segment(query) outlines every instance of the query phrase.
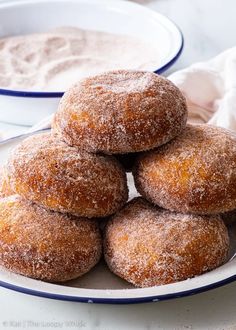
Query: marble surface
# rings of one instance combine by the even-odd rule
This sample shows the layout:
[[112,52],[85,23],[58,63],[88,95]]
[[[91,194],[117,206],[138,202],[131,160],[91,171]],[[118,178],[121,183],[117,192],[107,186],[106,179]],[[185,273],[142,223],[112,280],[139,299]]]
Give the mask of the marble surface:
[[169,73],[185,67],[193,63],[206,60],[218,54],[226,49],[236,45],[236,34],[234,33],[236,26],[235,14],[236,10],[236,4],[235,0],[190,0],[157,0],[155,1],[141,0],[136,2],[145,5],[164,14],[175,22],[180,27],[184,34],[185,44],[184,50],[179,60],[167,73]]
[[0,289],[0,330],[6,330],[23,329],[32,330],[36,329],[49,330],[55,329],[78,330],[152,330],[198,330],[202,329],[207,330],[236,330],[236,302],[235,297],[236,289],[236,285],[232,284],[222,288],[214,290],[194,296],[175,300],[155,303],[150,303],[135,305],[97,305],[48,300],[24,295],[14,292],[10,292],[4,289]]
[[[100,305],[91,305],[49,300],[25,295],[0,288],[0,329],[70,329],[101,330],[126,330],[141,329],[145,330],[164,329],[176,330],[197,329],[231,330],[236,329],[236,282],[224,287],[190,297],[169,301],[147,304],[118,306]],[[180,60],[170,69],[168,73],[187,66],[193,62],[205,60],[236,44],[236,22],[235,18],[236,6],[235,0],[163,0],[149,1],[138,1],[139,2],[153,9],[165,14],[179,25],[183,31],[185,39],[185,48]],[[0,124],[0,129],[5,128],[12,132],[19,132],[24,129]]]

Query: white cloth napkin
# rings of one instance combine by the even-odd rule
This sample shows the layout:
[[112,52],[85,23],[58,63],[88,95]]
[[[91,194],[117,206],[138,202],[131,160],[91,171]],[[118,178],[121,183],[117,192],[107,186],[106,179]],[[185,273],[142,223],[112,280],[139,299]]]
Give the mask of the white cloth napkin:
[[[206,62],[201,62],[194,64],[187,68],[176,72],[168,77],[169,79],[179,87],[186,97],[189,111],[189,122],[196,123],[207,123],[218,126],[224,127],[229,129],[236,130],[236,46],[224,52],[212,59]],[[30,131],[50,127],[51,117],[48,117],[33,127]]]
[[209,61],[196,63],[185,69],[177,72],[168,77],[173,82],[179,87],[184,94],[187,100],[189,112],[189,122],[200,123],[206,123],[234,130],[236,130],[236,46],[222,53]]

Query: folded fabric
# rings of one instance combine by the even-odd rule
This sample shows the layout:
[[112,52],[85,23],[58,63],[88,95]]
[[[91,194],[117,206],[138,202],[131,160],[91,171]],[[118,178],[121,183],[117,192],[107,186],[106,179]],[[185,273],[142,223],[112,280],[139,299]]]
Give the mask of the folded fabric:
[[183,70],[176,72],[170,76],[168,78],[180,88],[187,100],[189,112],[189,122],[198,123],[206,123],[234,130],[236,130],[236,46],[224,52],[212,59],[206,62],[202,62],[194,64]]

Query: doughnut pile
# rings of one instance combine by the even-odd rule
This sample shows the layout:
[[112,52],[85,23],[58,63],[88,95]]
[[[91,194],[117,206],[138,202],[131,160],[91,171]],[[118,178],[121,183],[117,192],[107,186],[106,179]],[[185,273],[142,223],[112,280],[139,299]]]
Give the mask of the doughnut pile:
[[[235,214],[236,206],[236,138],[226,130],[206,125],[187,125],[187,108],[185,99],[179,89],[166,79],[150,72],[118,70],[87,78],[72,86],[63,96],[53,120],[51,133],[36,134],[26,139],[15,148],[0,173],[0,264],[11,271],[36,279],[52,282],[61,282],[76,278],[86,273],[100,260],[102,253],[109,268],[113,273],[137,287],[147,287],[185,280],[216,268],[227,261],[229,254],[229,236],[225,222],[228,214]],[[128,189],[126,172],[131,171],[133,175],[136,188],[141,197],[137,197],[127,203]],[[105,221],[105,227],[100,227]]]
[[128,190],[125,170],[115,157],[89,153],[85,151],[68,145],[57,137],[49,133],[45,133],[32,136],[26,139],[13,150],[5,166],[1,169],[0,194],[0,264],[17,273],[37,279],[52,282],[68,281],[86,273],[99,261],[102,253],[102,239],[97,218],[105,217],[114,213],[124,205],[128,197]]

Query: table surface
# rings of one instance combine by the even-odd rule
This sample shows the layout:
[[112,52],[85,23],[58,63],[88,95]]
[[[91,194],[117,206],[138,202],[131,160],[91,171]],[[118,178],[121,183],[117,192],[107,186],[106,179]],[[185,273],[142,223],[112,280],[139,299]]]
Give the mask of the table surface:
[[[80,329],[91,330],[150,329],[169,329],[173,330],[184,329],[217,329],[231,330],[236,329],[236,282],[224,287],[194,296],[169,301],[135,305],[93,305],[50,300],[26,295],[0,288],[0,329]],[[183,31],[185,39],[185,46],[183,54],[177,63],[170,69],[168,73],[175,71],[197,61],[205,60],[236,44],[236,36],[235,32],[236,24],[235,16],[236,0],[164,0],[150,1],[140,0],[139,2],[166,15],[177,23]],[[0,128],[13,133],[19,133],[25,128],[19,128],[8,125],[0,124]]]

